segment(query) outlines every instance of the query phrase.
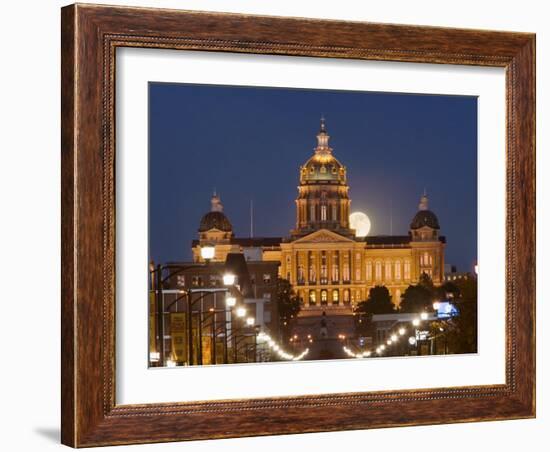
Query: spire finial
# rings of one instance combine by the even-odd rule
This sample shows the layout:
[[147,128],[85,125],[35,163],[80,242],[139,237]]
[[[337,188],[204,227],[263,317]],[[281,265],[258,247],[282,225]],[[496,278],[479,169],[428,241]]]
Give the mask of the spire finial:
[[331,150],[328,144],[330,136],[328,134],[326,130],[325,118],[322,114],[320,124],[320,130],[317,136],[317,142],[318,140],[316,151],[315,149],[316,154],[320,153],[330,153]]
[[418,209],[421,210],[428,210],[428,202],[427,191],[425,187],[423,193],[423,194],[420,199],[420,204],[419,202]]
[[217,194],[215,190],[211,198],[211,211],[214,212],[222,212],[223,210],[223,206],[220,199],[219,195]]

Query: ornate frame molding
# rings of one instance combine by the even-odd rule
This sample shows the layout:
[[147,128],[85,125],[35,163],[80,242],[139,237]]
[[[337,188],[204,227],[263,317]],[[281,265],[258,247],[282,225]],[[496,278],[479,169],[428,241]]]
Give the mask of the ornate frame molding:
[[[62,357],[62,442],[73,447],[292,433],[534,417],[535,411],[535,37],[531,34],[302,19],[85,5],[76,4],[62,8]],[[117,47],[136,47],[269,54],[505,67],[506,73],[507,132],[506,297],[506,384],[500,385],[357,393],[330,395],[120,406],[115,404],[115,134],[115,68]],[[519,356],[517,349],[529,350]],[[329,417],[324,408],[331,406]]]

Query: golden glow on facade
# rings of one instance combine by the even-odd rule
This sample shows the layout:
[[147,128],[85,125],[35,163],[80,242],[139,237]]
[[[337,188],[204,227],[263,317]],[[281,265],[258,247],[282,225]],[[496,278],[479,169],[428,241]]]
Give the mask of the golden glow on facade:
[[200,245],[208,244],[215,247],[214,261],[223,261],[229,252],[252,253],[251,249],[255,249],[255,260],[280,261],[279,273],[282,278],[288,279],[304,303],[303,316],[309,311],[321,310],[349,313],[354,304],[367,299],[369,289],[377,285],[384,285],[390,290],[394,304],[399,305],[401,296],[410,284],[416,284],[423,272],[428,274],[437,286],[443,282],[445,240],[439,234],[438,218],[428,208],[428,198],[425,193],[421,198],[418,211],[412,221],[407,236],[378,236],[356,237],[355,230],[349,226],[351,200],[346,167],[337,160],[329,146],[330,137],[322,119],[314,155],[300,167],[298,193],[295,203],[296,211],[296,223],[287,239],[236,239],[230,229],[230,223],[220,216],[224,213],[219,198],[213,199],[212,210],[203,217],[199,234],[199,240],[194,243],[193,250],[195,260],[200,261]]

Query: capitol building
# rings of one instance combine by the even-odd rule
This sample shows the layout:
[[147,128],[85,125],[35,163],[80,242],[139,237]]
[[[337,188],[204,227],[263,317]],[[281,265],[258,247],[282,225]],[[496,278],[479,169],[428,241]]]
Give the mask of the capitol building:
[[426,272],[437,286],[444,282],[445,238],[440,235],[440,226],[437,216],[430,210],[426,193],[421,196],[416,212],[411,208],[412,218],[408,230],[402,235],[388,235],[359,237],[350,224],[351,196],[346,167],[335,156],[329,144],[330,137],[322,118],[314,153],[299,169],[298,193],[295,201],[296,221],[294,228],[284,237],[235,237],[230,219],[224,211],[220,197],[215,194],[211,201],[211,208],[200,221],[199,236],[192,244],[194,262],[201,262],[201,246],[215,246],[214,262],[224,262],[229,253],[243,253],[247,261],[274,261],[279,263],[279,276],[288,280],[303,303],[302,312],[325,311],[351,312],[354,305],[367,299],[370,288],[379,285],[387,286],[395,305],[399,305],[401,296],[409,285],[418,283],[420,276]]

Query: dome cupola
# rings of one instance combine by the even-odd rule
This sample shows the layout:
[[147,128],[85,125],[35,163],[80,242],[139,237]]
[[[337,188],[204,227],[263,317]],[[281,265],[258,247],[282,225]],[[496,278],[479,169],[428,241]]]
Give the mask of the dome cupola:
[[300,184],[307,184],[328,183],[332,184],[346,184],[346,169],[334,156],[332,152],[333,150],[329,145],[330,134],[329,136],[326,129],[325,119],[321,117],[321,125],[319,133],[317,135],[317,145],[314,154],[300,169]]
[[437,238],[440,227],[438,219],[434,212],[430,211],[428,205],[428,198],[426,192],[424,192],[420,199],[420,202],[418,207],[418,211],[415,215],[410,224],[410,229],[414,240],[432,240]]
[[314,149],[314,153],[300,168],[300,173],[298,191],[298,196],[296,200],[297,213],[296,218],[296,228],[290,233],[293,237],[298,238],[320,229],[329,229],[346,236],[353,236],[353,232],[349,227],[349,217],[350,201],[348,192],[349,188],[347,181],[346,168],[333,156],[333,150],[329,145],[330,136],[327,131],[325,119],[321,118],[320,130],[317,135],[317,145]]
[[[209,238],[204,235],[211,230],[214,234],[216,230],[223,233],[220,238],[226,238],[226,234],[232,235],[232,226],[229,220],[223,211],[223,206],[219,197],[215,192],[211,199],[211,210],[203,216],[200,222],[199,231],[201,238]],[[211,237],[215,239],[219,237]]]

